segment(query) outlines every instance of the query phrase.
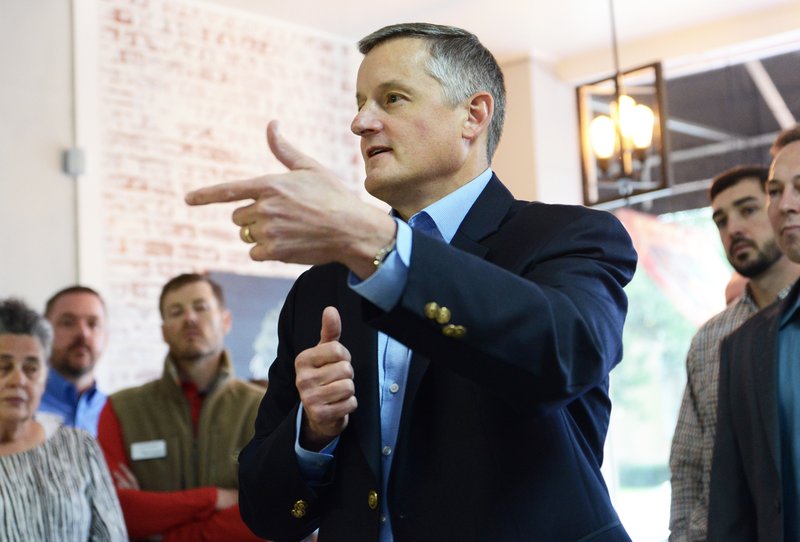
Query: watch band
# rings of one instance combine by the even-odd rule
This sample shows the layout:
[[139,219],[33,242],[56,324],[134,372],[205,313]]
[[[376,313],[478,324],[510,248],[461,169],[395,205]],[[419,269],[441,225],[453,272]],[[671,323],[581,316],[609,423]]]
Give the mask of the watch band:
[[375,269],[378,269],[388,256],[394,249],[396,245],[396,235],[390,243],[380,249],[375,255],[373,262]]

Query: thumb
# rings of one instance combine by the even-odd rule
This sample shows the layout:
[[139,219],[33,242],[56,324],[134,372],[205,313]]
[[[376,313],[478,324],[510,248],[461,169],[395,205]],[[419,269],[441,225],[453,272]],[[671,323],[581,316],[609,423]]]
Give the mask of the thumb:
[[300,151],[288,142],[279,131],[279,121],[273,120],[268,123],[267,130],[267,140],[270,150],[277,159],[290,170],[307,169],[319,169],[323,167],[314,159]]
[[320,336],[320,344],[327,342],[338,341],[341,335],[341,319],[337,309],[331,306],[329,306],[324,309],[322,316],[322,322]]

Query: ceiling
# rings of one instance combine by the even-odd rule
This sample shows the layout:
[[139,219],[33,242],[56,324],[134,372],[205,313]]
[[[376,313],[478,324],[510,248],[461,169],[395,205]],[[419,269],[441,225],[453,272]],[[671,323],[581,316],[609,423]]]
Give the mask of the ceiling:
[[[210,0],[219,4],[267,15],[273,18],[320,30],[355,41],[374,30],[389,24],[420,21],[458,26],[474,32],[496,56],[503,57],[524,53],[555,61],[598,48],[608,48],[611,41],[610,10],[607,0],[491,0],[404,0],[400,2],[380,2],[372,0]],[[797,0],[626,0],[613,0],[616,17],[618,42],[622,43],[677,31],[712,22],[796,4]]]
[[671,147],[670,164],[673,187],[654,199],[643,199],[640,209],[658,213],[707,205],[706,189],[711,176],[738,163],[769,163],[768,148],[777,131],[800,120],[800,77],[796,68],[800,58],[800,0],[580,0],[405,0],[401,2],[378,2],[368,0],[205,0],[335,35],[353,43],[370,32],[388,24],[423,21],[462,27],[475,33],[500,61],[528,55],[552,64],[565,81],[580,82],[570,65],[586,64],[598,69],[611,70],[611,15],[609,1],[614,3],[617,37],[623,62],[628,62],[628,52],[660,55],[665,43],[680,50],[681,41],[722,33],[729,46],[761,40],[790,28],[792,47],[771,59],[760,56],[735,60],[727,55],[721,66],[712,67],[713,38],[688,55],[703,67],[694,72],[691,62],[682,68],[674,61],[667,76],[667,139]]

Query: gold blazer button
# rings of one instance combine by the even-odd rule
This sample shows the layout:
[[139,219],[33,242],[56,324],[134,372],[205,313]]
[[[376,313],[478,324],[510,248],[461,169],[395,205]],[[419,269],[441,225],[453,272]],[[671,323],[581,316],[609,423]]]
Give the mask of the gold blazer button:
[[290,513],[295,518],[299,519],[305,516],[308,507],[308,503],[302,499],[295,502],[292,509]]
[[378,506],[378,493],[374,490],[370,490],[368,494],[368,505],[371,510],[376,510]]

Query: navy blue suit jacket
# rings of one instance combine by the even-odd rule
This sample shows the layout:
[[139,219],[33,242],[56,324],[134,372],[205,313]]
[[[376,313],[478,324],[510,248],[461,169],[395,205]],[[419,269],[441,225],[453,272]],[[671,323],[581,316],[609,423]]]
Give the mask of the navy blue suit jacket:
[[[415,232],[407,285],[397,305],[386,313],[353,293],[347,285],[347,269],[337,264],[314,267],[298,278],[284,305],[279,324],[280,347],[257,419],[255,437],[240,454],[240,508],[244,520],[257,534],[277,541],[298,540],[319,526],[321,542],[378,540],[379,514],[369,493],[380,492],[380,428],[376,352],[378,329],[408,345],[413,351],[394,460],[389,480],[388,497],[395,542],[458,541],[629,541],[611,504],[599,469],[609,417],[608,374],[622,355],[621,333],[628,304],[623,288],[634,272],[636,256],[627,233],[611,214],[578,207],[516,201],[495,176],[471,208],[450,245]],[[329,479],[315,488],[305,483],[294,458],[295,419],[300,400],[294,384],[294,357],[318,343],[321,313],[328,304],[338,308],[342,318],[342,342],[352,354],[358,405],[339,441]],[[424,316],[424,306],[431,301],[450,308],[453,324],[465,327],[464,337],[445,336],[443,326]]]

